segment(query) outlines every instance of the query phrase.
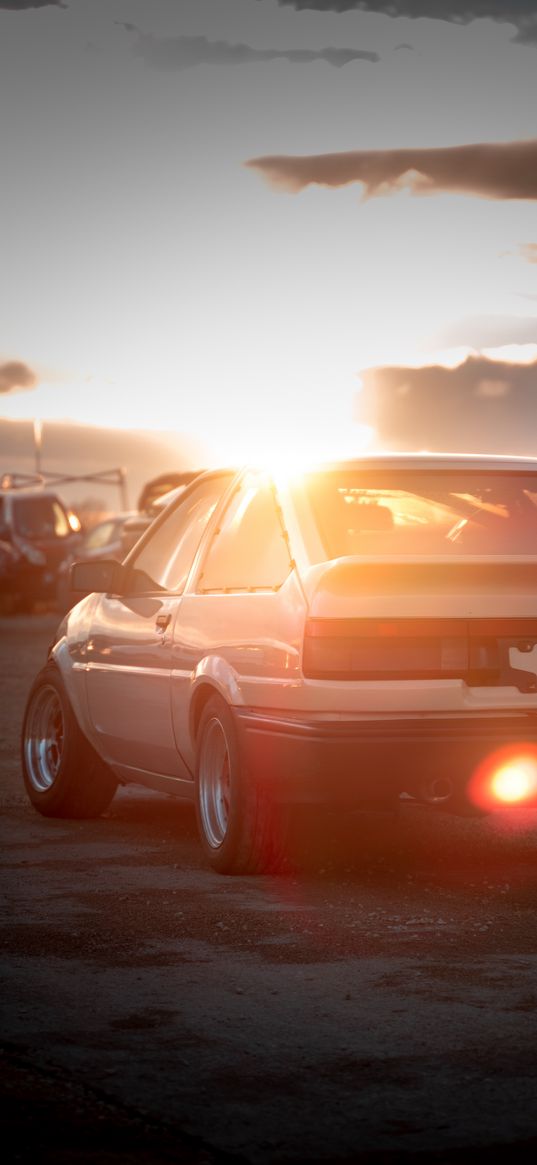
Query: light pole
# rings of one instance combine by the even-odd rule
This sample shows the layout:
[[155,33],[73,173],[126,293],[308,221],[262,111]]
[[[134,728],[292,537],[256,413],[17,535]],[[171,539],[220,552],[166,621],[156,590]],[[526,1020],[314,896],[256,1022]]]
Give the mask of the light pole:
[[42,438],[42,434],[43,424],[41,420],[42,419],[34,418],[33,425],[34,448],[35,458],[35,469],[36,475],[41,476],[41,460]]

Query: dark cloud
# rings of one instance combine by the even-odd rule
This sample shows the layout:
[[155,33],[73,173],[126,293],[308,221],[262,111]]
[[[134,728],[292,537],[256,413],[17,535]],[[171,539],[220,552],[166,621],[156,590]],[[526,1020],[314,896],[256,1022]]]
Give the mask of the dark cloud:
[[181,70],[205,64],[214,65],[236,65],[284,59],[294,63],[305,64],[316,61],[324,61],[336,67],[341,67],[352,62],[362,60],[375,63],[380,59],[378,54],[370,51],[328,47],[320,50],[292,49],[256,49],[246,44],[235,44],[224,41],[212,41],[203,36],[182,36],[160,39],[141,32],[135,25],[123,23],[119,26],[136,35],[135,53],[147,64],[161,70]]
[[489,18],[496,21],[514,24],[518,30],[517,41],[537,41],[537,0],[277,0],[281,6],[291,7],[298,11],[307,10],[342,13],[354,10],[381,13],[392,17],[427,18],[453,23],[465,24],[479,18]]
[[34,387],[37,381],[36,374],[27,365],[20,361],[8,361],[0,365],[0,394],[6,394],[17,389],[26,389]]
[[414,18],[423,17],[451,22],[465,23],[477,18],[490,18],[505,21],[513,18],[522,19],[537,15],[537,0],[278,0],[279,5],[292,7],[298,10],[307,10],[341,12],[356,10],[377,12],[393,16]]
[[69,6],[62,0],[0,0],[0,9],[12,11],[32,9],[53,6],[64,8]]
[[519,30],[517,36],[513,38],[515,42],[531,44],[537,43],[537,19],[534,18],[531,22],[527,22],[519,25]]
[[523,365],[477,357],[471,357],[457,367],[450,368],[434,365],[417,368],[399,367],[379,367],[362,373],[363,390],[357,401],[358,420],[376,428],[381,444],[394,448],[510,453],[537,455],[537,361]]
[[258,170],[273,184],[296,192],[311,183],[332,187],[338,187],[354,182],[362,184],[365,197],[382,195],[406,188],[417,194],[448,192],[461,193],[494,199],[537,199],[537,140],[523,142],[479,144],[440,148],[363,151],[305,156],[269,156],[249,160],[246,165]]

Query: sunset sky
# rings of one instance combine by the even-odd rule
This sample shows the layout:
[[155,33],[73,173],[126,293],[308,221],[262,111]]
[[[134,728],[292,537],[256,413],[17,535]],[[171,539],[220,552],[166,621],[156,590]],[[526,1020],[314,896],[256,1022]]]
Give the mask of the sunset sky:
[[7,418],[72,419],[94,424],[178,430],[206,438],[218,459],[255,456],[303,444],[314,455],[358,452],[367,437],[359,423],[360,372],[376,365],[456,364],[475,351],[502,361],[535,361],[537,349],[537,0],[206,0],[0,0],[2,308],[0,339],[0,415]]

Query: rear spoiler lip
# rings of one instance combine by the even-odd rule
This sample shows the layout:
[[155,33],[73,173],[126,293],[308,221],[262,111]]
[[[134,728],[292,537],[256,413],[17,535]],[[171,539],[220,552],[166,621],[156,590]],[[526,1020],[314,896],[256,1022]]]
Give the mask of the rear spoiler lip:
[[343,556],[317,564],[317,570],[320,566],[325,571],[339,570],[346,567],[354,568],[364,564],[372,564],[380,566],[396,566],[401,564],[420,565],[479,565],[508,564],[537,565],[537,552],[533,554],[454,555],[456,554],[434,555],[365,555]]
[[[513,612],[513,603],[525,602],[519,613],[524,617],[537,615],[537,554],[529,556],[509,555],[497,556],[375,557],[343,557],[314,565],[302,573],[301,580],[310,616],[374,615],[378,616],[442,614],[438,606],[442,595],[454,600],[448,612],[454,616],[467,617],[479,613],[475,598],[486,601],[485,615],[507,615]],[[511,594],[511,611],[504,606]]]

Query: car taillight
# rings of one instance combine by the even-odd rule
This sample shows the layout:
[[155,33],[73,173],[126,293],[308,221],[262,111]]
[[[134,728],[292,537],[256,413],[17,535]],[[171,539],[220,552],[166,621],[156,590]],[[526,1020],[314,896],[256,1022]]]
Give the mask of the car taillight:
[[[303,672],[309,678],[356,679],[364,678],[383,679],[397,678],[436,679],[459,678],[471,686],[510,685],[526,692],[537,692],[537,672],[529,659],[527,668],[521,665],[520,656],[531,656],[537,643],[537,619],[516,618],[442,619],[425,617],[421,618],[350,618],[334,619],[310,618],[306,623],[303,656]],[[516,652],[511,663],[511,651]]]
[[466,620],[410,619],[393,620],[387,619],[309,619],[306,624],[303,655],[303,672],[306,677],[339,679],[456,678],[467,673],[470,665],[470,649]]

